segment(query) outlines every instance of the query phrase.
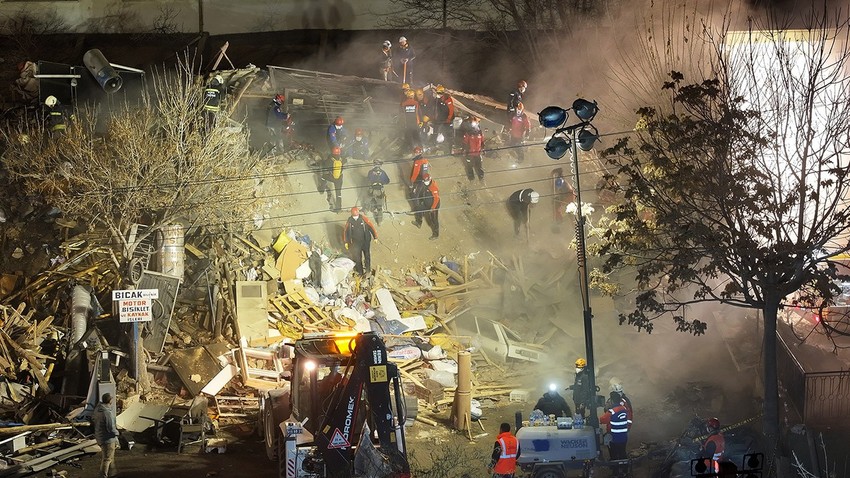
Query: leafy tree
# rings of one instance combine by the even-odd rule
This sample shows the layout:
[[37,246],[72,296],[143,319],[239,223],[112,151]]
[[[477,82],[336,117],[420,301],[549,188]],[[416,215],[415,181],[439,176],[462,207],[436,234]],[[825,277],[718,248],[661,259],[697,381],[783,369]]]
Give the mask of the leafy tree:
[[[107,112],[92,106],[80,107],[64,134],[51,136],[41,120],[6,125],[1,134],[6,146],[1,159],[12,180],[21,185],[25,194],[42,197],[46,203],[59,208],[68,219],[79,220],[94,232],[95,242],[112,247],[125,261],[124,267],[140,243],[166,225],[177,223],[205,226],[210,230],[227,230],[230,224],[240,224],[250,212],[255,183],[252,175],[259,158],[249,151],[247,137],[238,124],[235,128],[223,112],[212,127],[206,127],[203,111],[203,89],[187,64],[181,63],[176,70],[155,73],[150,95],[143,93],[138,103],[126,102]],[[130,232],[136,223],[149,226],[132,240]]]
[[849,249],[847,234],[850,223],[846,201],[849,187],[846,157],[850,132],[850,63],[850,28],[845,17],[834,20],[813,10],[807,19],[812,26],[804,30],[788,30],[772,20],[741,34],[704,25],[702,40],[709,46],[704,76],[692,80],[674,70],[662,87],[669,101],[638,109],[640,120],[633,136],[622,138],[602,154],[614,172],[606,177],[608,186],[626,199],[612,210],[616,220],[604,236],[600,250],[606,255],[605,270],[634,269],[639,291],[634,311],[620,316],[620,322],[651,332],[654,319],[672,313],[678,330],[699,335],[706,331],[707,323],[686,316],[689,305],[714,302],[761,310],[764,323],[764,430],[773,456],[780,450],[776,344],[777,312],[795,292],[829,301],[839,293],[834,281],[845,278],[832,260]]

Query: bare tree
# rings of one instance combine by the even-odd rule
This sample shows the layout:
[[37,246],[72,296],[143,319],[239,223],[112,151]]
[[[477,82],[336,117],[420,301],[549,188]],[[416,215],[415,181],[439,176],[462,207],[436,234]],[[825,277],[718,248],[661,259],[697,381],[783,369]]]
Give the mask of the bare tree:
[[[25,193],[43,196],[48,204],[58,207],[68,218],[82,220],[91,230],[102,233],[101,242],[107,244],[128,260],[140,242],[166,224],[180,223],[190,226],[204,226],[213,232],[241,228],[253,205],[254,171],[259,159],[249,151],[246,133],[231,124],[222,114],[213,125],[205,125],[202,100],[203,87],[185,62],[174,69],[155,73],[151,95],[143,94],[139,103],[123,103],[111,112],[85,107],[80,109],[64,135],[50,136],[40,121],[3,128],[3,135],[7,148],[2,158],[12,180],[22,183]],[[136,223],[148,225],[147,232],[128,241],[129,232]],[[106,117],[103,125],[99,125],[97,116]]]
[[778,311],[792,294],[816,295],[829,303],[840,291],[834,281],[844,278],[833,259],[849,250],[850,212],[847,207],[850,136],[850,26],[844,14],[813,9],[807,14],[805,30],[789,30],[785,21],[774,16],[744,32],[731,32],[727,20],[719,27],[697,21],[686,41],[701,42],[708,54],[701,65],[685,65],[690,76],[674,71],[661,88],[668,100],[639,108],[640,124],[632,136],[621,139],[603,154],[616,173],[610,174],[607,183],[627,200],[612,209],[617,220],[605,235],[601,249],[607,271],[628,268],[636,271],[636,310],[620,316],[620,321],[651,332],[654,319],[672,314],[679,330],[702,335],[708,324],[687,316],[689,305],[712,302],[762,310],[764,325],[764,429],[771,457],[786,456],[780,446],[776,335]]
[[485,41],[498,43],[500,47],[512,53],[521,61],[531,66],[542,64],[545,60],[548,52],[560,45],[572,24],[582,18],[599,15],[610,8],[616,0],[593,2],[586,0],[433,0],[390,0],[395,7],[393,11],[383,14],[383,24],[392,28],[431,29],[445,28],[486,32]]

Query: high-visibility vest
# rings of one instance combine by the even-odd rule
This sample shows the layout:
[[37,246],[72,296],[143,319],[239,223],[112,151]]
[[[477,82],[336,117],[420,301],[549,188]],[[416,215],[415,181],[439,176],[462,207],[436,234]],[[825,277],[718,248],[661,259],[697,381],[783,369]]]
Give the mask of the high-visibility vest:
[[510,432],[505,432],[500,434],[497,438],[501,450],[499,458],[494,467],[492,472],[499,474],[513,474],[516,470],[517,453],[519,449],[519,445],[516,437],[510,434]]
[[711,458],[713,460],[716,462],[721,460],[723,456],[725,449],[725,440],[723,434],[717,433],[708,437],[703,447],[704,449],[707,448],[708,443],[713,442],[715,445],[715,451]]
[[221,92],[218,88],[209,87],[204,90],[204,109],[208,111],[212,111],[216,112],[220,110],[221,96]]

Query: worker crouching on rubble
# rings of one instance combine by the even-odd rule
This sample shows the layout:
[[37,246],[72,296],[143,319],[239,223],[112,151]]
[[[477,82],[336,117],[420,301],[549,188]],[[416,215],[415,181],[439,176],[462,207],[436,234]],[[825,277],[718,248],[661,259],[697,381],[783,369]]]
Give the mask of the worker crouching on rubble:
[[514,478],[516,470],[516,464],[521,452],[519,442],[515,436],[510,433],[510,424],[506,423],[500,424],[500,432],[494,445],[490,464],[487,470],[492,474],[492,478]]
[[550,384],[547,392],[539,399],[534,408],[536,410],[541,410],[546,417],[553,415],[556,417],[572,417],[572,412],[565,400],[557,391],[557,386],[554,384]]

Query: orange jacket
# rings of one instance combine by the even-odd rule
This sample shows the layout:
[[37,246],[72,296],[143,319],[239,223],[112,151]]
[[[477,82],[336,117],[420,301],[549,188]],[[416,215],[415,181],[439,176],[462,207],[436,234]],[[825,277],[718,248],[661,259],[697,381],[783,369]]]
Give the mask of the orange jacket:
[[506,475],[515,473],[517,459],[519,455],[519,441],[509,432],[503,432],[497,436],[497,443],[500,448],[500,452],[498,460],[493,468],[493,472],[497,474],[502,474]]
[[429,162],[425,157],[419,156],[413,161],[413,165],[410,178],[410,183],[413,184],[420,179],[423,173],[429,172],[430,168]]

